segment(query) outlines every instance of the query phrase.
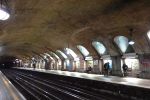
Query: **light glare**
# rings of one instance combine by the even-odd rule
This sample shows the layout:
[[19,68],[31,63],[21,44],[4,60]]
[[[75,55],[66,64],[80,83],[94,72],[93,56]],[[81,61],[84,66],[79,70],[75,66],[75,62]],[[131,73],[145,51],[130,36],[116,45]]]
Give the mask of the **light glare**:
[[10,15],[5,11],[1,9],[0,10],[0,20],[7,20],[8,19]]
[[148,31],[147,33],[149,40],[150,38],[150,31]]
[[133,41],[129,41],[129,44],[132,45],[136,42]]

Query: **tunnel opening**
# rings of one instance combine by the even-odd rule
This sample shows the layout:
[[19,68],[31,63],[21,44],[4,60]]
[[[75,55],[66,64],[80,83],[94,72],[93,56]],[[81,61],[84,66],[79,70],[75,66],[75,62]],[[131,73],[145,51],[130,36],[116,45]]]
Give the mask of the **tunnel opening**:
[[16,57],[10,56],[0,56],[0,69],[5,68],[11,68],[15,66],[16,66],[16,65],[15,61]]

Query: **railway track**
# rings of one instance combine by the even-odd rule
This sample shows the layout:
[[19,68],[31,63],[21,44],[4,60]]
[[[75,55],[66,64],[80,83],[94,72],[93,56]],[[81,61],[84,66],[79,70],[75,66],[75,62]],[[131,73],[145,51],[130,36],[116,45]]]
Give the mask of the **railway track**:
[[[120,97],[115,96],[117,95],[112,95],[104,93],[103,92],[96,89],[91,90],[91,88],[89,89],[85,86],[76,85],[64,80],[60,80],[56,78],[51,79],[47,77],[41,77],[37,75],[28,72],[27,74],[26,72],[12,69],[4,69],[6,70],[2,70],[2,71],[7,77],[18,89],[27,99],[28,100],[120,100]],[[123,99],[121,100],[125,100],[127,99]]]

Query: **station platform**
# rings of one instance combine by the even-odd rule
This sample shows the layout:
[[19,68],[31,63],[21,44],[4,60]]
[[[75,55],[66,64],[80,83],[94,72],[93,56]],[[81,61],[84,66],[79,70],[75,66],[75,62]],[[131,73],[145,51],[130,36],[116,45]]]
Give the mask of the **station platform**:
[[12,84],[5,76],[0,70],[0,100],[26,100],[24,97]]
[[59,70],[52,70],[38,69],[28,68],[18,67],[20,68],[16,67],[14,68],[20,69],[29,70],[41,72],[53,74],[67,76],[79,78],[85,79],[98,81],[112,83],[116,84],[129,86],[142,88],[149,89],[150,89],[150,80],[146,79],[135,78],[131,77],[123,77],[111,76],[107,76],[95,74],[82,73],[78,72],[61,71]]

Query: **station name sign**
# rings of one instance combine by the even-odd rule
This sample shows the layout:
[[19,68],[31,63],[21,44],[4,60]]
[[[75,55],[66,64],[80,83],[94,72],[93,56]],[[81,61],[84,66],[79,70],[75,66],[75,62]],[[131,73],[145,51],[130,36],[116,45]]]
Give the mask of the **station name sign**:
[[126,53],[128,54],[123,54],[122,58],[138,58],[138,55],[135,53]]

